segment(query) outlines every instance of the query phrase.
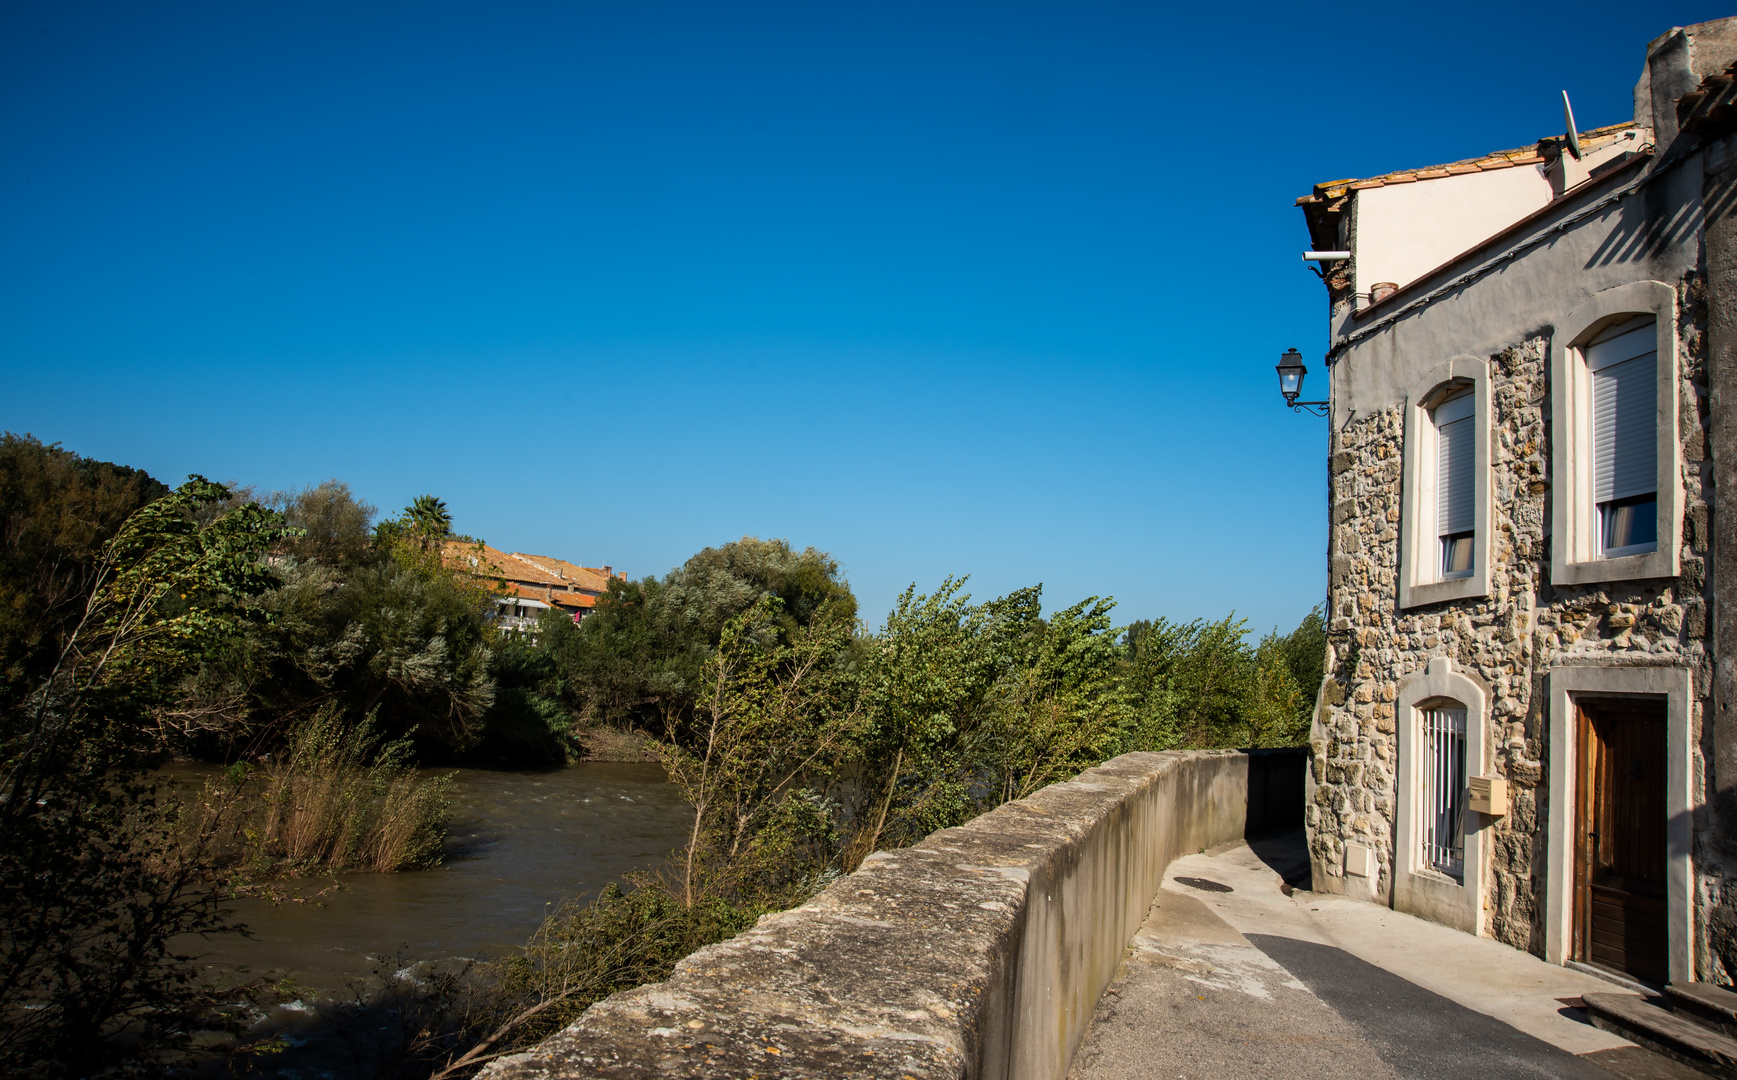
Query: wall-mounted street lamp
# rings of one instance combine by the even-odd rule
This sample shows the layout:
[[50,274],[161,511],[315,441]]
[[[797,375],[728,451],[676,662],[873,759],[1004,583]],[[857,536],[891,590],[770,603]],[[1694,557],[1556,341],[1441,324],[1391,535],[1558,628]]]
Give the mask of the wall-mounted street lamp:
[[1300,352],[1293,347],[1282,354],[1280,362],[1276,367],[1280,382],[1281,392],[1288,406],[1294,411],[1306,411],[1317,416],[1326,417],[1330,401],[1298,401],[1307,370]]

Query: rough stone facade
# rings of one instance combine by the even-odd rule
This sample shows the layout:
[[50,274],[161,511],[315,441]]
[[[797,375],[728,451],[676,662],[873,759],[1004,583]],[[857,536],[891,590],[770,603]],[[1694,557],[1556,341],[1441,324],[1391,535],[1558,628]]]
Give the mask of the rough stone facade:
[[[1702,282],[1692,273],[1678,285],[1685,550],[1678,578],[1557,587],[1550,582],[1551,412],[1547,337],[1533,336],[1492,354],[1493,468],[1492,568],[1488,597],[1399,610],[1397,605],[1404,413],[1397,406],[1358,417],[1332,435],[1328,673],[1312,740],[1315,788],[1307,811],[1316,876],[1343,887],[1345,842],[1365,843],[1377,852],[1376,896],[1391,896],[1396,776],[1396,701],[1401,683],[1441,655],[1487,687],[1495,749],[1492,765],[1509,783],[1511,812],[1494,822],[1485,894],[1491,936],[1542,956],[1544,948],[1534,899],[1541,895],[1545,814],[1545,673],[1562,662],[1619,664],[1665,660],[1694,670],[1698,697],[1692,723],[1698,745],[1706,741],[1700,717],[1711,691],[1709,602],[1710,432]],[[1716,903],[1721,879],[1713,868],[1701,890]],[[1695,754],[1698,771],[1711,747],[1705,744]]]

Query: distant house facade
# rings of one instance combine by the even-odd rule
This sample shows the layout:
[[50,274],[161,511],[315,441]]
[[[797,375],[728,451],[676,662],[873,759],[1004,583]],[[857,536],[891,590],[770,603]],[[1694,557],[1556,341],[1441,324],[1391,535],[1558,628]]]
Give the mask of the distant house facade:
[[443,553],[447,567],[493,583],[496,591],[496,625],[511,632],[534,632],[542,611],[552,609],[562,611],[578,623],[594,608],[597,598],[605,593],[612,576],[625,580],[625,572],[617,575],[611,567],[584,567],[553,557],[499,551],[484,544],[449,541]]
[[1737,508],[1715,515],[1716,491],[1737,492],[1737,189],[1737,18],[1674,30],[1649,44],[1631,121],[1447,165],[1319,185],[1299,202],[1324,269],[1330,307],[1328,672],[1315,713],[1308,827],[1315,888],[1379,902],[1564,963],[1586,964],[1651,983],[1737,981],[1737,675],[1728,628],[1737,627]]

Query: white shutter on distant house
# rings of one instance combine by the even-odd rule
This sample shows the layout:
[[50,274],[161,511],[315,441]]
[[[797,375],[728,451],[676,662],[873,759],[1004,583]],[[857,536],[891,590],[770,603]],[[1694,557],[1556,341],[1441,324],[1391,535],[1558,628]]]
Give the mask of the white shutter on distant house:
[[1434,416],[1437,428],[1437,533],[1441,536],[1473,531],[1475,527],[1474,496],[1475,440],[1473,409],[1475,398],[1471,392],[1437,406]]
[[1656,491],[1657,466],[1657,363],[1655,322],[1650,316],[1625,323],[1602,335],[1584,351],[1593,382],[1593,428],[1594,502],[1599,504]]

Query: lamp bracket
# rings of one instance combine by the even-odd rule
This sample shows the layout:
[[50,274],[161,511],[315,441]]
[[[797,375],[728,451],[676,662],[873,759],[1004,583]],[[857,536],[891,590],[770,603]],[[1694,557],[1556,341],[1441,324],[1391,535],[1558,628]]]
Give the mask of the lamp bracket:
[[1304,411],[1319,417],[1327,417],[1331,401],[1321,401],[1303,402],[1288,400],[1287,403],[1294,412]]

